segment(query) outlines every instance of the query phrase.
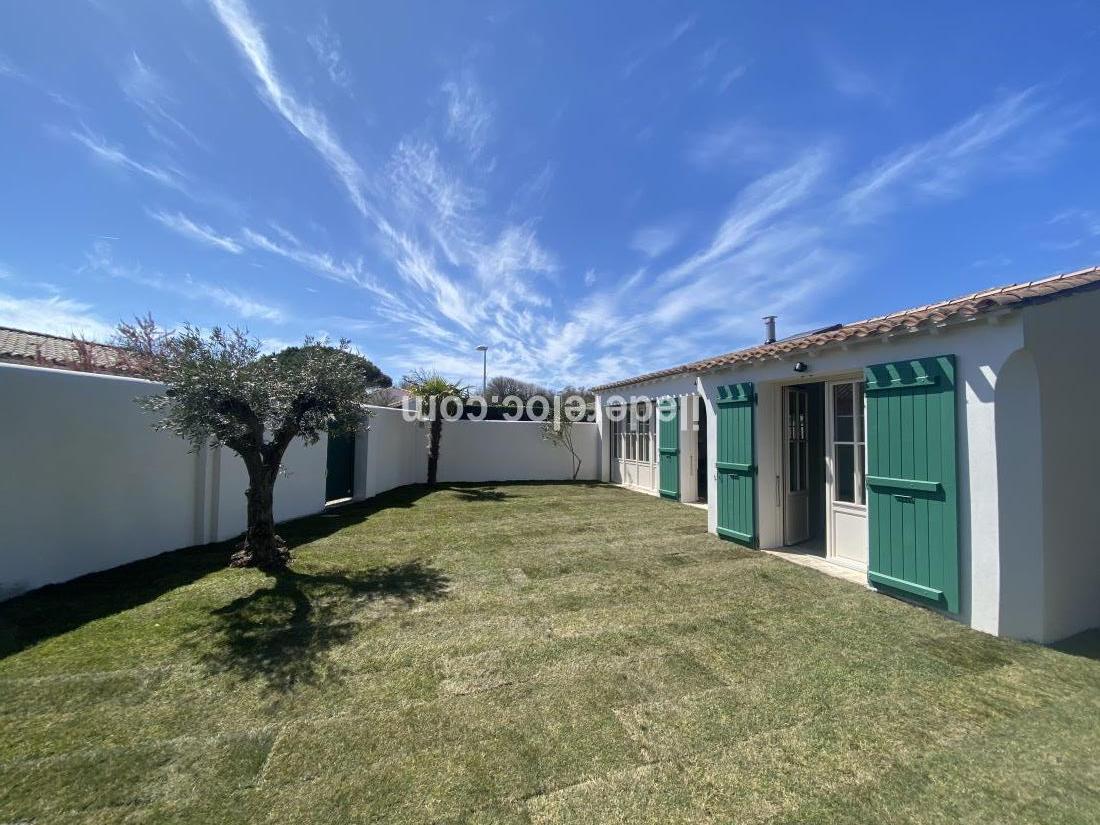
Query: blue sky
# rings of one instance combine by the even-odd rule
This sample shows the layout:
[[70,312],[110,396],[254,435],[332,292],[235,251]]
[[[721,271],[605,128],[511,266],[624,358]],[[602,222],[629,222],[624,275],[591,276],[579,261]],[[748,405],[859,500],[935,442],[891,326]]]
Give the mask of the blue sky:
[[489,344],[490,371],[546,382],[591,384],[734,349],[760,339],[762,314],[779,314],[780,334],[886,312],[999,284],[1100,263],[1100,126],[1095,57],[1100,47],[1100,6],[1094,3],[924,3],[903,12],[893,3],[311,3],[222,0],[153,3],[47,0],[0,4],[0,324],[103,336],[120,319],[150,311],[163,323],[242,324],[274,348],[312,333],[348,338],[393,376],[424,366],[473,382],[481,372],[477,344]]

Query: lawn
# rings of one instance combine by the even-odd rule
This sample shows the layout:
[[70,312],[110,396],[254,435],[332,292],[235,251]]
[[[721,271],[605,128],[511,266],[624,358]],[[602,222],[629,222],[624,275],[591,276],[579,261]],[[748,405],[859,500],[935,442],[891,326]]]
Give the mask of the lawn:
[[1100,646],[1092,635],[1057,650],[987,637],[927,611],[708,536],[704,511],[593,484],[514,484],[401,489],[374,501],[282,526],[296,556],[290,572],[275,579],[257,571],[225,569],[227,545],[185,550],[26,595],[0,607],[0,822],[327,822],[1096,823],[1100,816]]

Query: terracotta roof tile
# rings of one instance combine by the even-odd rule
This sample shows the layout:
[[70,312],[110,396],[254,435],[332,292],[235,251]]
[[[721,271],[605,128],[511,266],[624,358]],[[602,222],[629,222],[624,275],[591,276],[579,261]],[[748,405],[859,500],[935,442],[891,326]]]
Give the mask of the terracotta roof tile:
[[80,371],[124,374],[128,374],[127,362],[119,348],[110,345],[4,327],[0,327],[0,361]]
[[722,367],[789,355],[855,338],[860,339],[887,334],[903,329],[914,331],[959,319],[967,319],[1002,308],[1012,308],[1064,296],[1084,289],[1100,287],[1100,267],[1092,267],[1039,280],[996,287],[961,297],[868,319],[736,351],[594,387],[595,392],[686,373],[707,371]]

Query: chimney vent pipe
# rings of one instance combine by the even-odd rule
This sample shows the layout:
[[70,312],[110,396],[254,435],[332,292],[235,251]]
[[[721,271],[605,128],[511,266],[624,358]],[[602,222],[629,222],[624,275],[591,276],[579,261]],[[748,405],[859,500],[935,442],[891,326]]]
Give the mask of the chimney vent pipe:
[[776,342],[776,316],[773,315],[763,316],[766,332],[765,343],[770,344]]

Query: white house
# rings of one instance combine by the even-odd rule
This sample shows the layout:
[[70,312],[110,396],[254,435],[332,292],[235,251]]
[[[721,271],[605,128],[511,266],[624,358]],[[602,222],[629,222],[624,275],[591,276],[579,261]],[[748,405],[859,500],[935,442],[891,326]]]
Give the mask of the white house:
[[[949,613],[985,632],[1048,642],[1100,624],[1100,547],[1093,510],[1100,498],[1100,267],[1018,284],[864,321],[830,327],[765,344],[597,387],[601,479],[685,502],[707,502],[710,532],[745,546],[764,549],[792,547],[821,554],[829,563],[866,572],[869,585]],[[666,421],[643,420],[645,407],[655,404],[670,410]]]

